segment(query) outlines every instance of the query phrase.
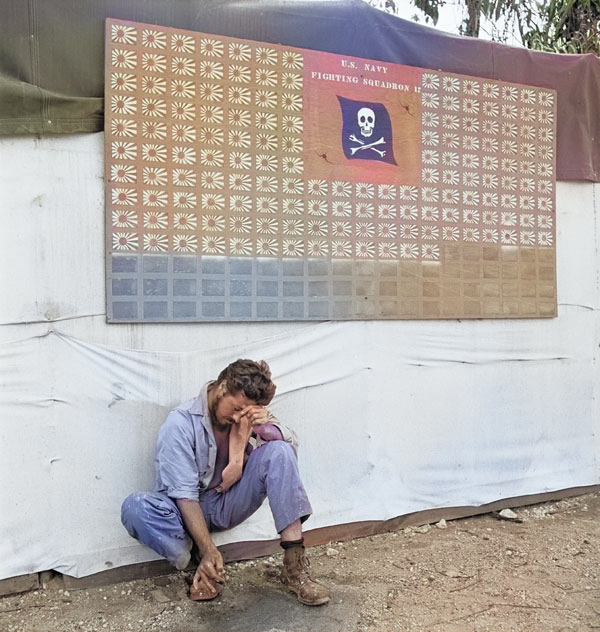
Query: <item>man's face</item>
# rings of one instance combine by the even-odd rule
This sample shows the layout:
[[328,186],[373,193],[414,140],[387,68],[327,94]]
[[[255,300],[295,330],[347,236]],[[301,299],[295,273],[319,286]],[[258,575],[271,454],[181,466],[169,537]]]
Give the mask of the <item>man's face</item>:
[[214,410],[210,410],[214,429],[218,431],[223,431],[228,430],[234,423],[239,423],[241,414],[244,409],[249,406],[256,405],[255,401],[247,398],[242,390],[234,394],[227,393],[217,400]]

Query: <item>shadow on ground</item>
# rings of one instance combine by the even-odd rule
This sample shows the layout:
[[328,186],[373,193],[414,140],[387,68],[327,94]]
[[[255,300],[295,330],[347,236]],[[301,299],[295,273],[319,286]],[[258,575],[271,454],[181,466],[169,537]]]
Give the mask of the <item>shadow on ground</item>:
[[258,587],[246,588],[237,595],[226,586],[220,599],[213,602],[195,604],[193,612],[184,624],[176,628],[172,628],[172,632],[329,632],[351,632],[356,629],[359,602],[356,589],[345,586],[341,587],[337,586],[332,588],[332,598],[329,604],[317,607],[308,607],[299,603],[292,594],[269,585],[265,585]]

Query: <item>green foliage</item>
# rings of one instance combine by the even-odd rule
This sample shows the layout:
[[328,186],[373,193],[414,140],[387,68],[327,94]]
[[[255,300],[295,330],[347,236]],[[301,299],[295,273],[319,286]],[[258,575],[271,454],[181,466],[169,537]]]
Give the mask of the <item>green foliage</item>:
[[[514,33],[518,33],[524,46],[536,50],[561,53],[593,53],[600,56],[600,0],[453,0],[465,9],[465,18],[460,28],[461,34],[477,38],[480,33],[481,19],[484,18],[493,24],[492,40],[506,43]],[[412,0],[412,5],[424,15],[427,21],[437,24],[441,8],[452,0]],[[392,13],[396,13],[397,0],[365,0],[371,4]]]
[[533,16],[528,25],[529,29],[522,32],[522,40],[525,46],[532,49],[560,53],[593,53],[600,56],[600,0],[552,0],[537,3],[537,16]]

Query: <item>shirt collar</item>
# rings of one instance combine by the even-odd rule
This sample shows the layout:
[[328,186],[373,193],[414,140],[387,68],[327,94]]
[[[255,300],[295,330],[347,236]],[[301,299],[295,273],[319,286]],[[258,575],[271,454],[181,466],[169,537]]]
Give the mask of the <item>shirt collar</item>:
[[209,382],[203,385],[191,411],[194,414],[202,416],[202,424],[213,436],[213,427],[208,405],[208,387],[211,383]]

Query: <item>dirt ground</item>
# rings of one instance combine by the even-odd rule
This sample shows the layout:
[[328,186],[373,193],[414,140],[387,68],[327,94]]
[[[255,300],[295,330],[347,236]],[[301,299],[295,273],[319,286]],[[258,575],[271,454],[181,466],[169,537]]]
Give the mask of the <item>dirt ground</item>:
[[281,556],[227,565],[227,584],[220,598],[210,603],[193,603],[187,598],[184,578],[178,573],[152,579],[128,582],[101,588],[72,591],[64,590],[61,576],[54,576],[38,591],[0,598],[0,630],[4,632],[141,631],[166,630],[173,632],[384,632],[405,631],[460,632],[480,631],[543,632],[569,630],[600,630],[600,492],[514,510],[518,520],[505,520],[494,514],[411,528],[401,531],[308,549],[314,575],[330,588],[333,597],[329,605],[316,608],[303,607],[279,582],[277,569]]

